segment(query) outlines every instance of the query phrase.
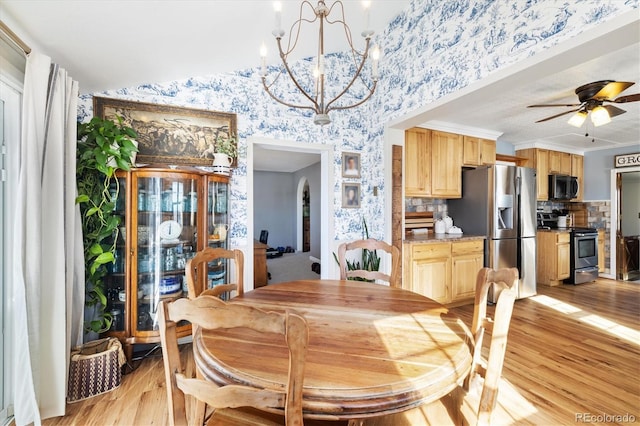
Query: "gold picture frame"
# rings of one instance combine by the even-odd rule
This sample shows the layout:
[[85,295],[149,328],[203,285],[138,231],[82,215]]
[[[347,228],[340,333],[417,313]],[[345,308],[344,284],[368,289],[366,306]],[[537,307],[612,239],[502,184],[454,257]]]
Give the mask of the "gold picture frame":
[[342,152],[342,177],[351,178],[361,178],[361,173],[360,154],[352,152]]
[[[213,160],[214,142],[219,137],[237,137],[237,114],[205,110],[108,98],[94,97],[94,116],[116,120],[116,116],[123,116],[123,124],[136,130],[139,151],[136,160],[136,164],[161,164],[203,166],[210,166]],[[234,158],[233,167],[238,161]]]
[[342,183],[342,208],[360,208],[361,204],[360,200],[361,194],[361,187],[359,183]]

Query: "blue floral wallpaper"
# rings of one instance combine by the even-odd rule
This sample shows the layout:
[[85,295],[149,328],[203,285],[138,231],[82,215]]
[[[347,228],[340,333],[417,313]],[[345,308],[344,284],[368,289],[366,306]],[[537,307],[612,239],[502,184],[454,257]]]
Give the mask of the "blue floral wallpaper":
[[[372,237],[384,238],[384,200],[387,195],[383,167],[384,145],[383,137],[386,123],[485,77],[495,71],[506,67],[591,29],[601,23],[629,11],[638,9],[638,0],[442,0],[413,0],[407,10],[393,20],[384,31],[377,31],[376,40],[383,52],[380,65],[380,82],[372,99],[360,107],[331,113],[332,124],[322,127],[314,125],[311,113],[286,107],[274,101],[263,91],[259,67],[222,75],[190,76],[182,80],[162,83],[152,83],[95,94],[100,96],[237,113],[240,152],[238,167],[233,173],[230,196],[232,225],[230,235],[232,245],[243,247],[252,236],[247,236],[246,139],[252,136],[334,145],[334,160],[339,166],[342,151],[360,152],[362,167],[362,209],[342,209],[340,191],[343,179],[340,174],[340,167],[336,167],[334,181],[335,239],[361,238],[361,218],[366,217]],[[343,55],[337,54],[327,59],[327,68],[335,71],[329,78],[328,86],[346,83],[348,66],[338,64]],[[92,96],[82,96],[79,105],[79,120],[87,120],[92,114]],[[311,59],[295,63],[294,69],[305,72],[311,68]],[[287,87],[278,94],[290,100],[296,99],[293,90]],[[373,186],[379,186],[379,196],[373,197]]]

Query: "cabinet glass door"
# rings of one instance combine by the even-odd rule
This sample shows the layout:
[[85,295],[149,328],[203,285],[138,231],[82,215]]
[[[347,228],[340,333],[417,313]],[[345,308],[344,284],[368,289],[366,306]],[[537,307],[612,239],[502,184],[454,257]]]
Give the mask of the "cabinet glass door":
[[119,220],[119,227],[107,244],[115,244],[116,249],[114,254],[115,262],[107,264],[107,275],[105,278],[105,288],[107,300],[107,312],[111,315],[112,319],[111,327],[109,331],[113,332],[124,331],[125,327],[124,320],[127,308],[126,305],[126,282],[125,278],[126,258],[126,240],[127,236],[125,223],[126,201],[126,178],[120,177],[110,185],[110,190],[111,198],[114,203],[114,210]]
[[199,179],[190,177],[165,177],[137,177],[137,199],[133,200],[137,210],[137,229],[132,230],[137,234],[136,243],[137,262],[135,266],[134,277],[136,284],[132,289],[134,314],[134,329],[141,331],[152,331],[158,329],[157,307],[160,300],[172,300],[187,296],[185,269],[186,262],[194,255],[198,248],[197,241],[198,185]]
[[[228,225],[228,215],[227,182],[219,182],[214,179],[210,179],[208,183],[207,194],[207,216],[208,246],[214,248],[222,248],[226,249],[228,245],[227,241],[229,232]],[[219,259],[209,263],[208,267],[207,284],[207,288],[228,282],[228,260],[224,259]]]

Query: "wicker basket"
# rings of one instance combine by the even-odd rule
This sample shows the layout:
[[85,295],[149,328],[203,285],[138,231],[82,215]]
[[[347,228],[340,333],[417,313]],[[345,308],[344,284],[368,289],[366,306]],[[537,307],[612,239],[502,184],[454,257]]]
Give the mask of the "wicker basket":
[[69,371],[67,402],[76,402],[108,392],[119,387],[121,380],[121,367],[127,362],[120,341],[115,338],[106,338],[87,343],[72,349]]

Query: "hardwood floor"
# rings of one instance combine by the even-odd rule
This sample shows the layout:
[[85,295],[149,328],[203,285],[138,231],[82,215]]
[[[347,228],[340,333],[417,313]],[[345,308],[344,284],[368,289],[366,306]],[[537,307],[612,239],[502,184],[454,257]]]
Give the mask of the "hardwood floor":
[[[493,418],[494,425],[567,425],[576,423],[625,424],[630,422],[613,418],[588,420],[587,416],[633,416],[631,423],[640,423],[640,288],[640,284],[601,279],[596,282],[577,286],[541,287],[535,297],[517,301],[514,309],[497,409]],[[160,357],[146,358],[135,372],[123,376],[121,387],[112,392],[67,406],[67,416],[45,420],[43,425],[163,425],[167,423],[166,397],[162,361]],[[451,309],[467,323],[471,322],[473,305]],[[193,369],[189,344],[181,349],[189,369]]]

